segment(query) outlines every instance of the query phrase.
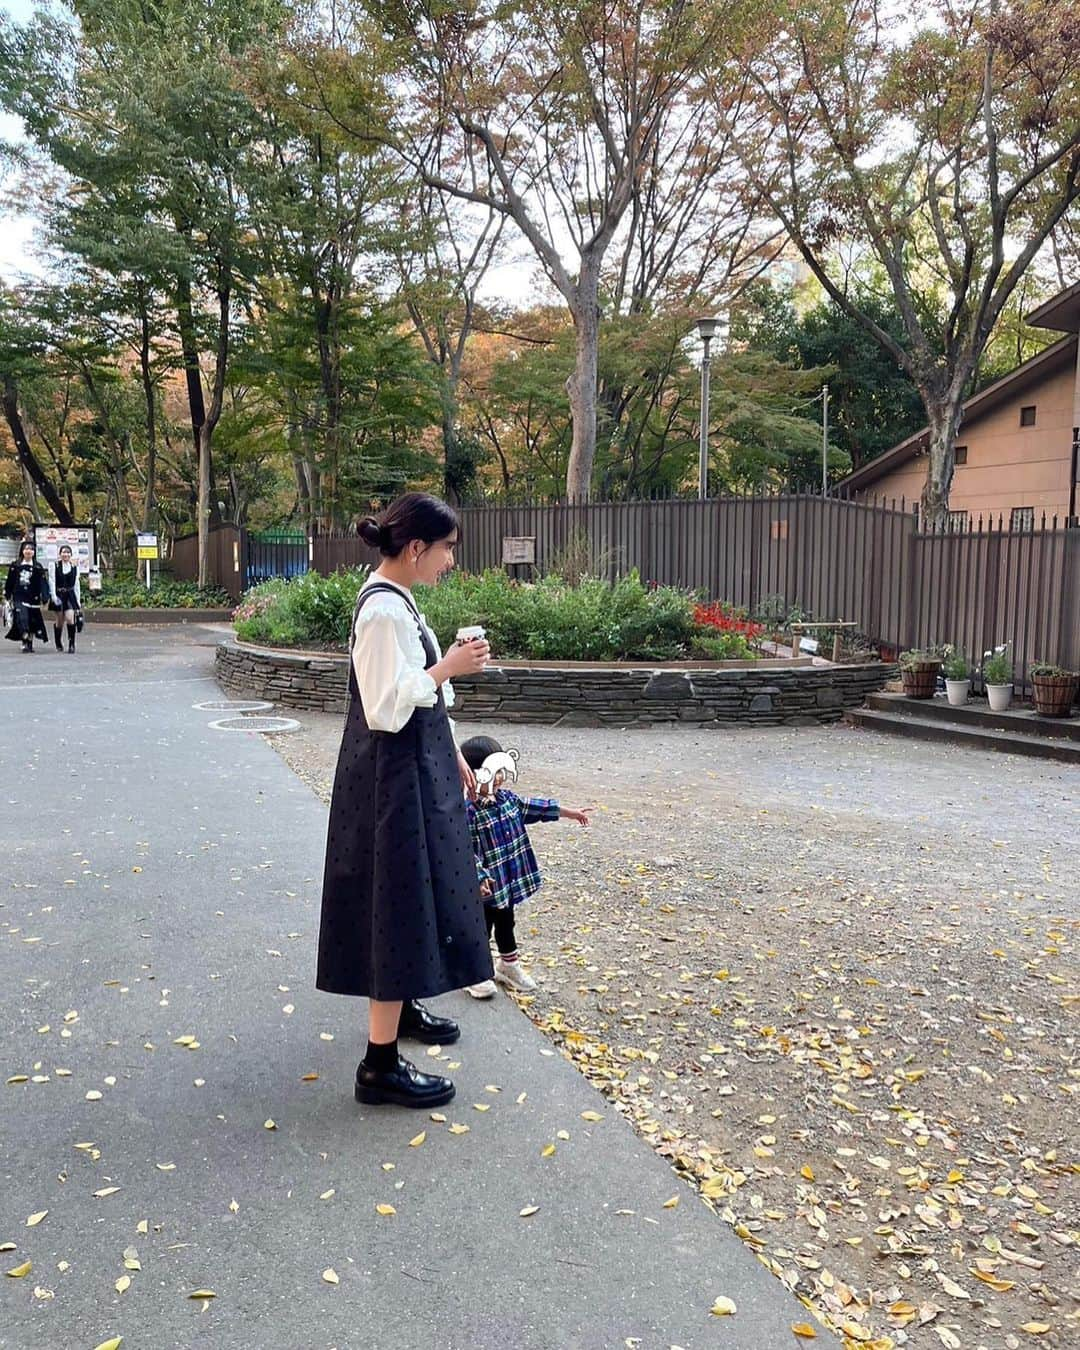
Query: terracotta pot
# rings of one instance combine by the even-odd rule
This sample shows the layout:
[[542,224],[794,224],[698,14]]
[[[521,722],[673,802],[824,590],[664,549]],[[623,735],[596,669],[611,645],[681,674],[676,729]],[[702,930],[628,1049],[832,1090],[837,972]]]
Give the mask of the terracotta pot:
[[941,661],[919,663],[908,667],[903,667],[901,672],[905,696],[915,698],[932,698],[935,694],[942,665]]
[[1080,682],[1080,675],[1070,673],[1060,676],[1032,675],[1033,699],[1036,711],[1042,716],[1063,717],[1070,715]]

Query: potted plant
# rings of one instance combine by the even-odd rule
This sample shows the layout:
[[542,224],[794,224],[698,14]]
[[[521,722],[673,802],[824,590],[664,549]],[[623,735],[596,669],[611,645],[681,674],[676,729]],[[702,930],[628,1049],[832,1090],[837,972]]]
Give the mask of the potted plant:
[[1036,661],[1029,669],[1033,690],[1033,699],[1036,711],[1042,716],[1059,717],[1069,716],[1080,684],[1080,675],[1049,663]]
[[953,706],[964,706],[968,701],[971,685],[971,669],[969,661],[962,651],[953,647],[945,647],[943,667],[949,704]]
[[1007,644],[1003,644],[985,653],[982,668],[982,673],[991,710],[997,712],[1004,712],[1009,708],[1013,694],[1013,667]]
[[935,694],[942,665],[942,656],[939,650],[932,648],[927,649],[912,649],[901,653],[899,658],[904,694],[913,698],[931,698]]

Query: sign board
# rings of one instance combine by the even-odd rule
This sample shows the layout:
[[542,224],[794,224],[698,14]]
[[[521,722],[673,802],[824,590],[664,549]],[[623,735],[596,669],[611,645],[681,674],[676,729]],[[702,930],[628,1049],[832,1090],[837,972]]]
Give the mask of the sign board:
[[502,561],[504,565],[536,565],[536,540],[534,536],[528,537],[503,537]]
[[149,560],[156,560],[159,556],[157,533],[138,533],[136,538],[137,546],[137,557],[138,561]]
[[96,532],[94,525],[84,525],[69,527],[34,523],[33,529],[38,561],[44,566],[56,562],[61,546],[66,545],[71,547],[73,560],[81,574],[87,574],[97,563]]

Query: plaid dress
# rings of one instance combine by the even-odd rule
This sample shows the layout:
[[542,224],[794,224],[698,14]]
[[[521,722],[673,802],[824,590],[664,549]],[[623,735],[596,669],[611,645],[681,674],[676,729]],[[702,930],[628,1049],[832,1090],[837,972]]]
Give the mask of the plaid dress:
[[542,798],[522,798],[510,790],[500,789],[491,800],[467,803],[467,811],[480,882],[490,880],[493,884],[492,894],[483,901],[488,908],[503,909],[522,903],[537,892],[541,884],[539,868],[526,828],[528,824],[557,821],[560,817],[558,800]]

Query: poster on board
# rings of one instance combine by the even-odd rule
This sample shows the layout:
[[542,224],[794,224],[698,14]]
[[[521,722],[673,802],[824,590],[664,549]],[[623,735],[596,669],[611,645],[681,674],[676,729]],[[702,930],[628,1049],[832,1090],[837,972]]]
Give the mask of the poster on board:
[[97,567],[96,528],[92,525],[80,525],[69,527],[34,523],[33,530],[38,560],[44,567],[56,561],[61,547],[66,544],[71,547],[73,558],[81,574],[86,574]]

